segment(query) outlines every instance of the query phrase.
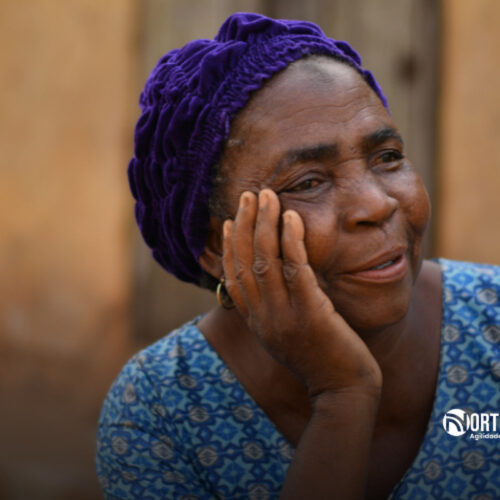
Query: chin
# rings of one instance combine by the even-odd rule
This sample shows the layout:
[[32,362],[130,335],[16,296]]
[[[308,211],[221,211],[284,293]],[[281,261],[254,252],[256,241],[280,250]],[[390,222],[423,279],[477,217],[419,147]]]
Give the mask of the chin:
[[399,286],[391,287],[376,294],[368,294],[364,296],[357,295],[353,301],[352,295],[342,297],[338,293],[331,295],[329,294],[336,309],[353,329],[360,335],[364,333],[376,332],[392,326],[402,321],[408,313],[411,301],[412,287],[411,278],[409,277]]
[[394,305],[371,316],[364,314],[357,315],[356,317],[350,318],[344,317],[350,326],[361,336],[377,332],[395,325],[403,321],[407,314],[409,309],[409,303],[407,303],[395,308]]

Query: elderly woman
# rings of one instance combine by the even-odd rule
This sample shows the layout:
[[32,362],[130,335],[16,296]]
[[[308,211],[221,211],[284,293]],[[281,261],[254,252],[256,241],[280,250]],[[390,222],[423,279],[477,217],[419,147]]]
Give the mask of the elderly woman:
[[227,19],[214,40],[197,40],[162,57],[141,94],[142,115],[136,126],[135,153],[128,170],[139,226],[158,263],[181,279],[215,290],[221,306],[181,327],[132,358],[115,381],[104,404],[100,421],[97,456],[99,478],[107,499],[200,498],[301,499],[400,498],[492,499],[500,497],[498,440],[483,435],[496,430],[495,412],[499,411],[500,270],[494,267],[446,261],[422,262],[421,241],[431,211],[426,191],[404,152],[403,141],[389,113],[381,89],[350,45],[327,38],[318,27],[308,22],[274,20],[255,14],[236,14]]

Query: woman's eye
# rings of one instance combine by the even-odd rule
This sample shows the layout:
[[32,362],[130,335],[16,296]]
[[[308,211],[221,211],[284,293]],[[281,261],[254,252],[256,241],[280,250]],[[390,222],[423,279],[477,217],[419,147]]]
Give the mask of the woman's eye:
[[391,150],[384,152],[378,157],[378,162],[376,163],[393,163],[393,162],[401,160],[403,158],[403,154],[399,151],[395,150]]
[[297,184],[286,190],[286,191],[291,192],[298,192],[303,191],[314,188],[320,184],[320,181],[315,179],[308,179],[304,181],[303,181],[298,184]]

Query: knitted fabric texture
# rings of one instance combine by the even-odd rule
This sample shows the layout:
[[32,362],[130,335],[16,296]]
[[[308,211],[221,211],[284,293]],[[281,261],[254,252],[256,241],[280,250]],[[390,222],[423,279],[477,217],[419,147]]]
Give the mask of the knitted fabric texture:
[[136,125],[134,155],[129,164],[128,173],[131,190],[136,201],[135,210],[136,219],[145,241],[160,265],[183,281],[199,284],[204,272],[197,261],[205,246],[209,223],[208,205],[212,187],[213,166],[219,161],[225,141],[229,136],[231,121],[248,101],[252,93],[262,87],[267,80],[294,61],[312,54],[331,56],[346,61],[358,71],[387,108],[387,103],[380,87],[370,72],[362,68],[360,56],[345,42],[327,38],[318,26],[309,22],[271,19],[254,13],[236,13],[226,20],[214,40],[195,40],[179,49],[174,49],[161,58],[149,77],[139,99],[142,113]]

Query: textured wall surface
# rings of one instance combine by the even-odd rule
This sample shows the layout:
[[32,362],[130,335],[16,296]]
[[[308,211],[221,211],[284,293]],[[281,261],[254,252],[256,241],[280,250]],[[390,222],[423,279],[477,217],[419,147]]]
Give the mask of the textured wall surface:
[[213,36],[222,20],[232,11],[253,10],[280,17],[297,17],[317,21],[329,35],[349,40],[360,51],[388,94],[392,112],[406,139],[411,159],[433,189],[434,115],[439,114],[439,135],[436,254],[500,263],[500,237],[498,229],[500,161],[498,143],[500,120],[497,93],[500,87],[498,63],[500,4],[495,0],[446,0],[442,2],[443,58],[438,68],[442,81],[440,103],[434,103],[438,18],[434,0],[192,0],[41,0],[34,2],[3,0],[0,21],[0,295],[0,498],[7,500],[30,499],[71,500],[99,498],[93,463],[95,426],[102,399],[117,370],[133,351],[214,303],[213,296],[190,285],[179,284],[154,264],[134,225],[132,206],[125,171],[132,148],[133,124],[138,114],[137,97],[144,80],[160,54],[193,38]]
[[452,258],[500,264],[500,101],[499,97],[500,79],[499,51],[500,47],[500,3],[496,0],[479,0],[472,2],[465,0],[445,0],[443,4],[444,10],[442,33],[442,80],[440,106],[438,182],[439,192],[438,223],[436,233],[436,254]]
[[110,379],[129,351],[130,243],[131,212],[124,167],[128,153],[129,114],[133,104],[131,85],[133,54],[132,2],[124,0],[101,2],[96,0],[23,2],[4,0],[0,20],[0,146],[1,156],[0,211],[1,215],[0,276],[0,399],[1,403],[0,450],[0,499],[42,498],[96,498],[98,493],[93,467],[94,432],[98,409]]

